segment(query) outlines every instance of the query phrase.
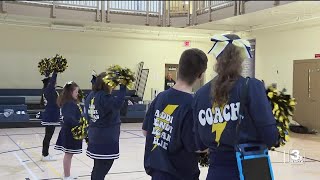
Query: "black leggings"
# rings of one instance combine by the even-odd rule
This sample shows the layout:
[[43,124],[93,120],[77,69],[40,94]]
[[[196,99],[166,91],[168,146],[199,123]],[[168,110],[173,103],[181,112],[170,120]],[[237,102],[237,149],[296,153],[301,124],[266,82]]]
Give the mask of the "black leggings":
[[108,173],[111,168],[114,161],[115,160],[99,160],[95,159],[94,161],[94,165],[91,176],[91,180],[104,180],[105,177]]
[[48,156],[49,154],[49,150],[50,142],[54,133],[55,129],[55,126],[45,126],[45,136],[43,140],[43,144],[42,153],[43,156]]

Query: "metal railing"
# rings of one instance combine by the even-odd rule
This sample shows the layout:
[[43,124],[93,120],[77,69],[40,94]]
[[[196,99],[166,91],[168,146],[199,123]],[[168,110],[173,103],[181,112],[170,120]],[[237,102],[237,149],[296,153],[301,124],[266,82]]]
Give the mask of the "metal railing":
[[[192,9],[195,5],[197,13],[210,9],[208,8],[215,9],[223,8],[225,7],[232,6],[234,2],[232,1],[110,1],[110,10],[122,12],[136,12],[140,13],[142,12],[146,13],[148,10],[150,14],[151,13],[158,14],[158,13],[162,14],[164,2],[168,4],[166,10],[168,10],[172,13],[187,13],[190,7]],[[97,8],[101,9],[101,1],[16,1],[18,2],[22,2],[36,4],[43,4],[61,6],[68,7],[72,7],[92,9],[97,9]],[[105,4],[105,9],[107,9],[107,1]],[[192,12],[192,10],[189,11]]]
[[[162,13],[162,1],[121,1],[111,1],[110,4],[110,10],[114,11],[125,12],[129,12],[146,13],[147,11],[151,14],[157,14]],[[107,7],[106,8],[107,10]]]
[[[72,8],[77,8],[91,10],[95,10],[97,13],[97,20],[107,19],[107,22],[109,22],[109,17],[110,13],[120,13],[131,14],[136,15],[141,14],[146,16],[146,25],[149,25],[149,16],[158,16],[158,25],[169,26],[171,22],[170,19],[176,16],[185,17],[187,18],[187,25],[190,25],[190,19],[192,19],[193,24],[197,24],[196,16],[206,13],[209,13],[209,21],[211,21],[211,15],[212,11],[229,7],[234,5],[235,1],[190,1],[192,0],[184,1],[152,1],[147,1],[15,1],[18,2],[29,3],[36,4],[49,5],[53,8],[61,7]],[[102,19],[98,18],[101,13]]]
[[196,10],[197,14],[203,14],[209,11],[210,10],[217,10],[232,6],[234,5],[234,1],[195,1]]
[[[189,1],[170,1],[169,3],[168,1],[168,6],[170,6],[166,9],[170,11],[170,14],[174,15],[175,14],[187,14],[190,7]],[[192,3],[191,1],[190,3]]]
[[68,7],[87,8],[85,9],[97,9],[97,8],[101,9],[101,2],[99,1],[53,1],[51,2],[56,4],[55,5],[63,6]]

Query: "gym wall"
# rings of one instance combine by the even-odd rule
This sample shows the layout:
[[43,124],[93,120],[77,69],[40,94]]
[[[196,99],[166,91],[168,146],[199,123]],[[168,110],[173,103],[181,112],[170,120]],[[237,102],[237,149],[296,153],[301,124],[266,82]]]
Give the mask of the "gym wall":
[[273,28],[267,31],[253,32],[251,36],[256,38],[256,77],[259,79],[263,79],[268,86],[272,83],[277,83],[279,89],[286,88],[289,94],[291,94],[293,89],[293,60],[314,59],[316,53],[320,53],[320,42],[318,41],[320,38],[320,27],[312,26],[291,25],[293,26],[289,26],[278,28]]
[[[178,63],[181,53],[188,48],[198,48],[206,52],[211,48],[210,35],[207,41],[202,40],[191,40],[191,47],[183,47],[183,41],[179,40],[167,40],[147,39],[137,34],[135,38],[129,38],[121,37],[121,32],[115,37],[87,32],[61,31],[55,31],[48,29],[28,27],[23,27],[4,25],[0,25],[0,57],[1,61],[0,70],[0,88],[14,88],[21,89],[41,88],[42,84],[41,79],[43,78],[38,71],[37,65],[40,59],[47,57],[53,56],[58,53],[64,56],[68,61],[69,67],[63,74],[58,76],[58,85],[63,86],[65,82],[72,80],[78,83],[82,89],[90,89],[91,71],[101,72],[111,65],[116,64],[130,68],[134,68],[141,61],[145,62],[144,68],[149,68],[150,72],[144,97],[145,100],[150,100],[151,96],[151,88],[155,88],[162,91],[164,86],[165,68],[164,63]],[[212,67],[213,65],[213,55],[208,55],[209,60],[208,69],[205,79],[206,83],[213,75]],[[122,32],[123,36],[126,33]]]

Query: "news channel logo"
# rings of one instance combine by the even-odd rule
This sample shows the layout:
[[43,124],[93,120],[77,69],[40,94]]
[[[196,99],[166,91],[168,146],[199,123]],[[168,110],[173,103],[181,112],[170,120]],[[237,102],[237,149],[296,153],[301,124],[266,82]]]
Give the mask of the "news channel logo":
[[302,151],[297,149],[293,149],[289,151],[289,163],[294,164],[304,164],[305,160],[305,153]]

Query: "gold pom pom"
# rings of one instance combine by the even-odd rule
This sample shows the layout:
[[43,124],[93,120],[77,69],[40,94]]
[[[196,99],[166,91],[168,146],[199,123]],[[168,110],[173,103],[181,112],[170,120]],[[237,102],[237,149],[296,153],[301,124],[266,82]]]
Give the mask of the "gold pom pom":
[[135,81],[134,74],[130,69],[126,68],[122,68],[121,66],[117,65],[113,65],[107,69],[107,73],[108,75],[104,78],[104,82],[113,88],[114,88],[120,84],[127,86],[129,88],[133,87],[132,86],[132,83]]
[[[81,117],[79,121],[80,125],[76,126],[71,129],[72,134],[74,139],[78,140],[82,140],[86,138],[87,138],[88,134],[88,133],[87,129],[89,125],[88,124],[88,120],[83,117]],[[81,105],[78,105],[80,110],[81,113],[82,111],[82,110],[80,106]]]
[[289,117],[293,115],[294,108],[296,104],[296,100],[289,95],[288,95],[283,92],[280,92],[276,89],[270,86],[268,88],[266,92],[268,99],[271,103],[272,108],[272,112],[276,120],[278,132],[279,132],[280,140],[279,138],[280,146],[286,145],[284,144],[289,141],[289,124],[290,122]]
[[41,60],[38,64],[39,71],[41,75],[46,75],[44,76],[49,77],[50,74],[55,71],[61,73],[65,71],[68,66],[67,64],[67,60],[60,55],[57,54],[56,56],[50,59],[51,58],[45,58]]
[[68,66],[67,64],[67,60],[60,55],[58,54],[50,60],[53,62],[51,62],[52,64],[52,69],[56,71],[57,72],[61,73],[65,71],[66,70]]
[[50,59],[48,58],[43,58],[45,59],[41,59],[41,60],[38,64],[39,71],[41,75],[43,75],[47,77],[49,77],[49,76],[52,72],[52,68]]

